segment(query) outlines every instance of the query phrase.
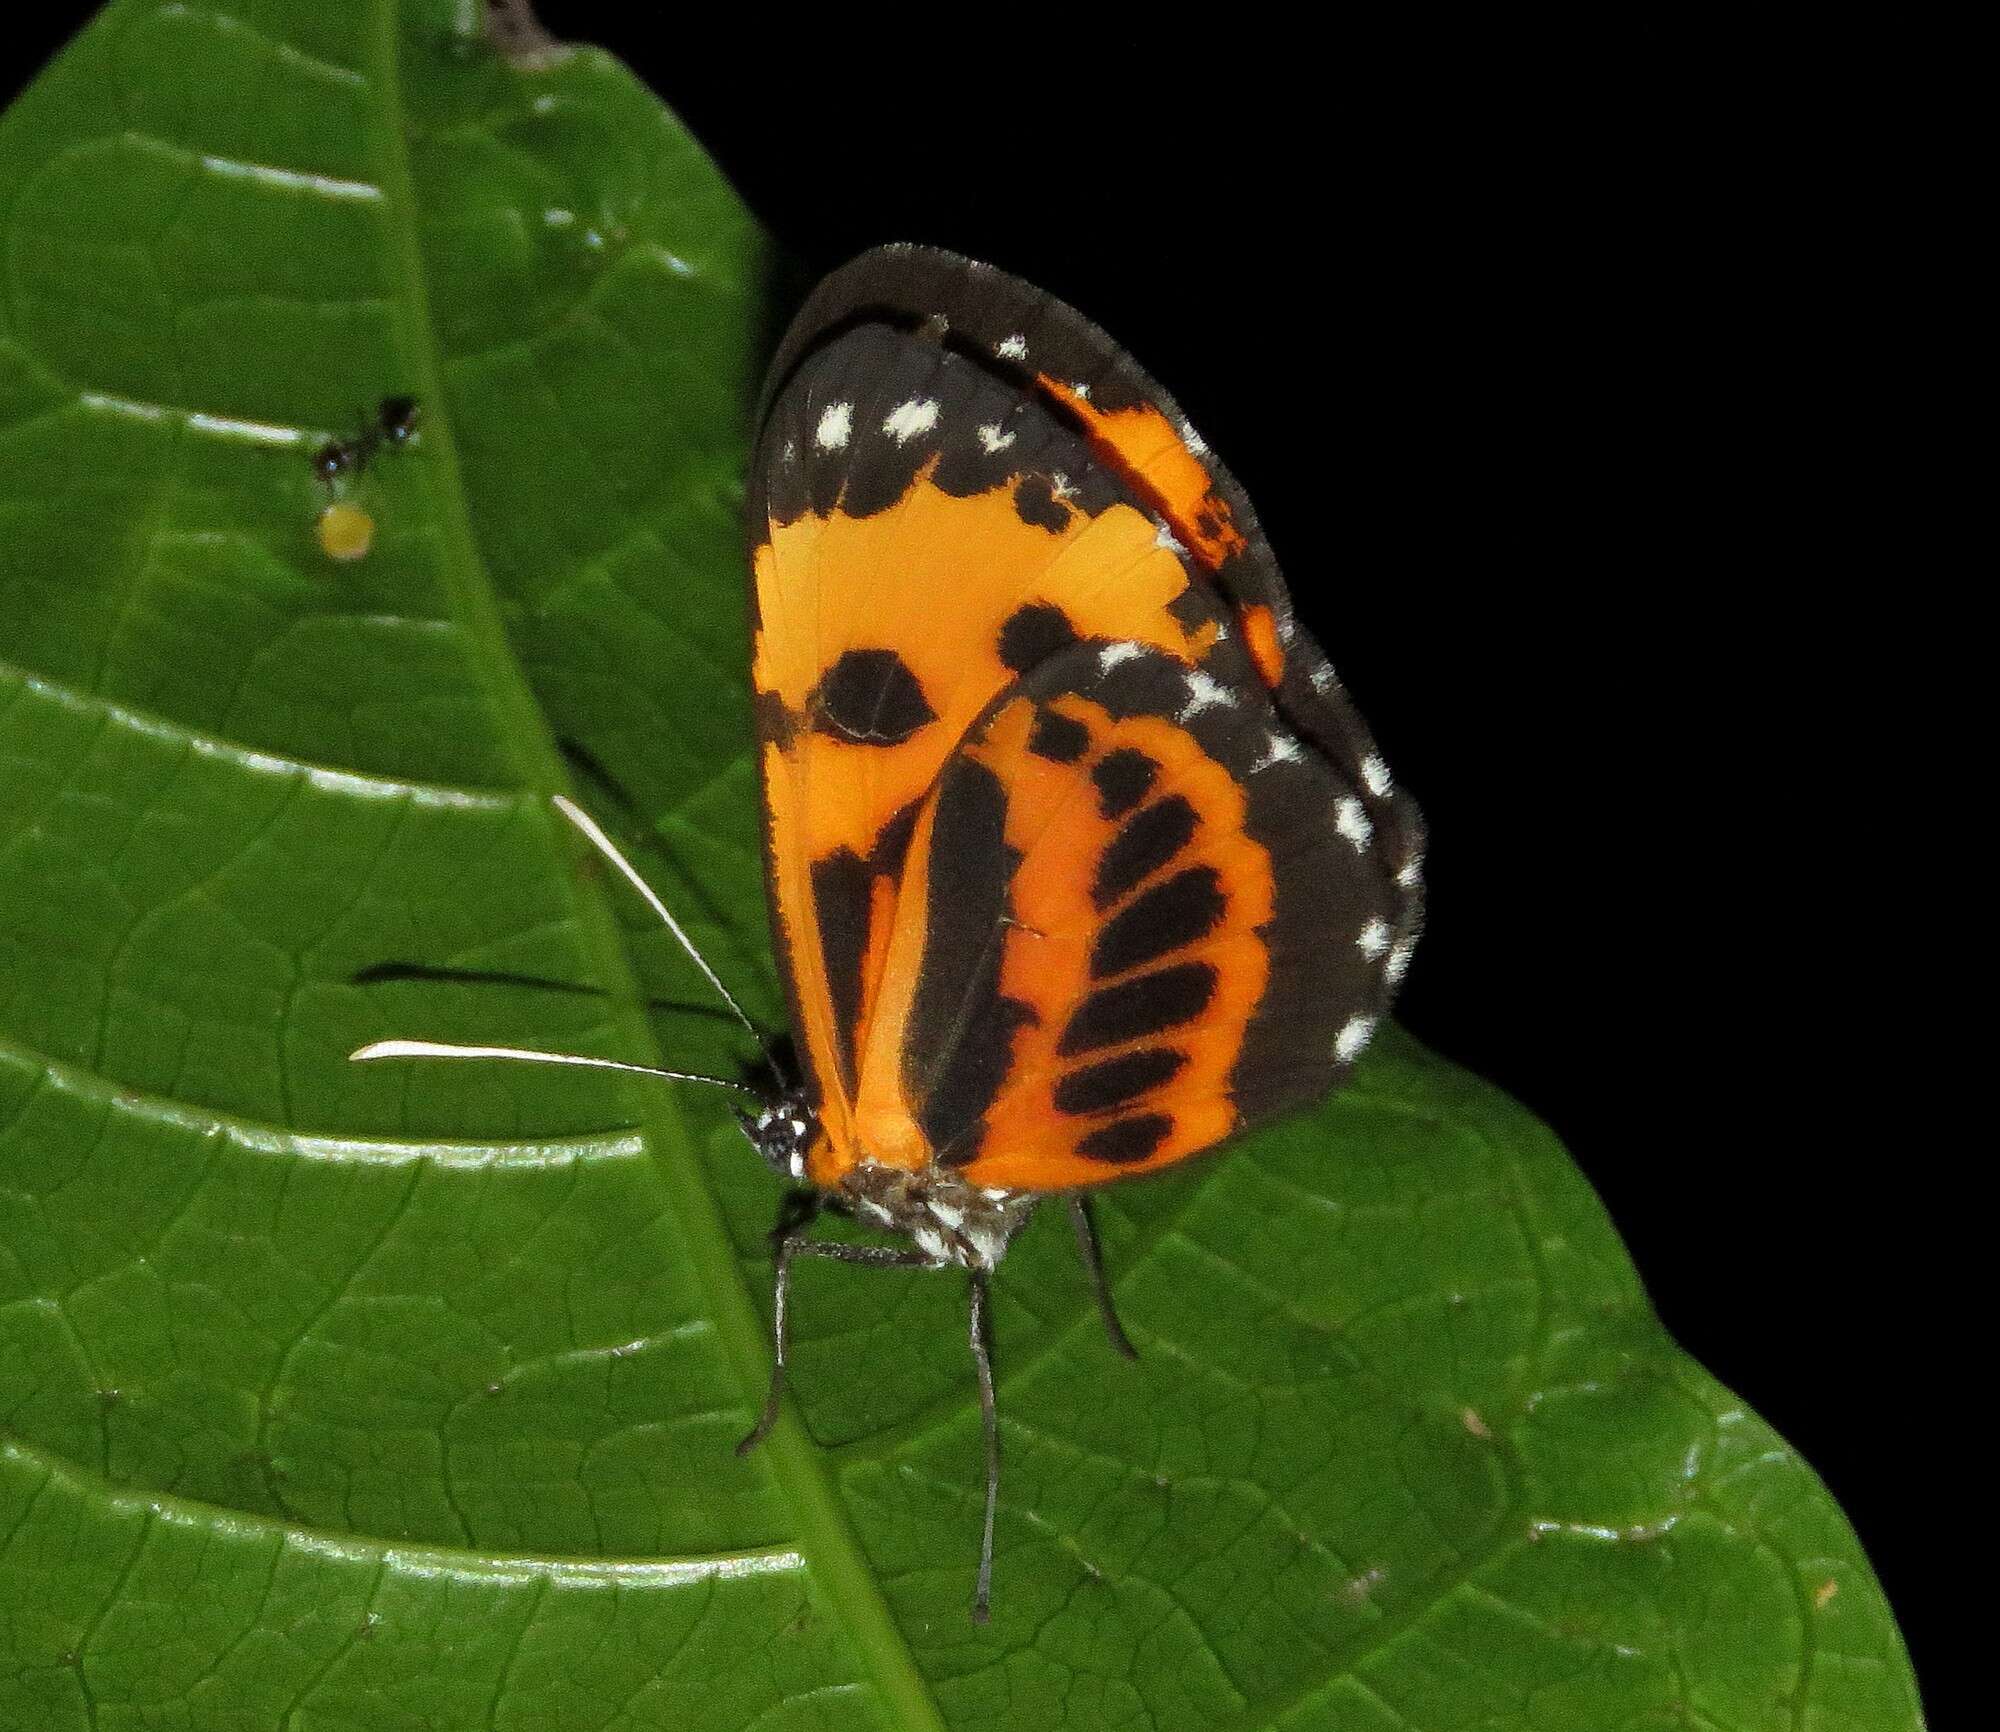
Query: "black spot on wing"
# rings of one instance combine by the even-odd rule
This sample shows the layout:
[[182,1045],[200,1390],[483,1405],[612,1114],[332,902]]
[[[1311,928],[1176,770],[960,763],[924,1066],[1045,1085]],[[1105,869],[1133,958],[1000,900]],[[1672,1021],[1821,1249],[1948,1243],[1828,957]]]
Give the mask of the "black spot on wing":
[[1058,1042],[1057,1054],[1067,1057],[1158,1034],[1198,1018],[1210,1003],[1218,983],[1217,971],[1207,963],[1187,962],[1161,969],[1093,992],[1071,1015]]
[[1078,642],[1076,632],[1060,607],[1044,602],[1032,602],[1024,605],[1011,614],[1002,626],[998,646],[1001,661],[1013,672],[1023,674]]
[[1154,1154],[1172,1132],[1174,1123],[1171,1116],[1163,1114],[1143,1114],[1115,1121],[1081,1138],[1075,1151],[1086,1158],[1113,1163],[1130,1163],[1143,1160]]
[[1090,744],[1090,732],[1085,724],[1046,707],[1037,707],[1028,743],[1029,751],[1049,761],[1066,764],[1074,763],[1084,756]]
[[1196,942],[1219,925],[1227,905],[1219,874],[1212,866],[1189,868],[1146,891],[1106,924],[1093,945],[1090,967],[1094,978],[1126,972]]
[[1023,522],[1057,534],[1068,528],[1071,515],[1070,507],[1055,492],[1051,477],[1044,475],[1026,475],[1020,480],[1014,490],[1015,510]]
[[894,651],[883,649],[848,649],[819,680],[807,702],[819,731],[859,744],[897,745],[937,719],[915,675]]
[[1053,1094],[1056,1107],[1068,1115],[1083,1115],[1108,1111],[1127,1104],[1175,1076],[1187,1063],[1187,1054],[1170,1048],[1145,1048],[1075,1070],[1060,1079]]
[[851,1093],[857,1066],[858,1027],[862,984],[862,960],[866,950],[871,907],[870,886],[871,873],[868,864],[844,847],[812,864],[810,873],[821,951],[832,1001],[845,1083]]
[[1101,812],[1108,819],[1118,818],[1138,804],[1153,785],[1159,768],[1155,761],[1142,752],[1128,747],[1120,747],[1107,754],[1093,767],[1091,774],[1098,791]]
[[1092,887],[1093,905],[1102,911],[1137,887],[1144,879],[1170,862],[1194,836],[1199,821],[1192,805],[1178,794],[1146,806],[1127,822],[1103,853]]
[[788,707],[778,691],[760,690],[755,693],[753,703],[753,718],[758,739],[775,742],[781,749],[789,749],[800,729],[800,716]]
[[999,996],[998,985],[1009,913],[1008,888],[1019,857],[1005,842],[1006,794],[997,775],[963,757],[950,767],[937,791],[929,854],[925,950],[903,1052],[904,1087],[932,1149],[962,1161],[1010,1068],[1014,1031],[1035,1016],[1030,1006]]
[[894,878],[900,876],[922,803],[921,797],[905,802],[881,827],[870,850],[869,863],[872,872]]
[[[1022,1001],[995,994],[983,1000],[919,1110],[918,1121],[942,1165],[961,1166],[978,1157],[984,1141],[983,1115],[997,1097],[1013,1065],[1013,1040],[1017,1029],[1038,1020],[1033,1008]],[[969,1119],[963,1115],[976,1104],[979,1112]]]

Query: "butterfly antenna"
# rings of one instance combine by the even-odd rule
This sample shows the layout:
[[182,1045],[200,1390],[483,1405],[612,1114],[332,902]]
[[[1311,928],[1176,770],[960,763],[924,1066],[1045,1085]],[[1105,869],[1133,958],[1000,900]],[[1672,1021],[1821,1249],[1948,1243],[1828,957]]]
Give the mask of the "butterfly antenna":
[[402,1039],[388,1039],[367,1044],[350,1054],[350,1061],[363,1062],[395,1058],[427,1058],[501,1060],[602,1069],[726,1088],[762,1100],[758,1090],[735,1080],[698,1073],[690,1073],[584,1055],[500,1046],[466,1045]]
[[567,796],[558,794],[552,796],[553,805],[636,890],[698,967],[711,986],[756,1043],[768,1066],[776,1068],[767,1040],[726,987],[667,906],[595,820]]

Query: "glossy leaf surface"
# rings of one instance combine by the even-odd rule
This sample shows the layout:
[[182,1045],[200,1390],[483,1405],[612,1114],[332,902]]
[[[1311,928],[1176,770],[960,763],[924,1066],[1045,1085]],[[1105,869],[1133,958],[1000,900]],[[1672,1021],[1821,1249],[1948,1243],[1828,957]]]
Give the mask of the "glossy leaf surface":
[[[1663,1337],[1597,1201],[1544,1130],[1488,1089],[1391,1035],[1343,1098],[1187,1173],[1107,1195],[1099,1215],[1137,1365],[1108,1350],[1059,1216],[1031,1227],[998,1282],[1006,1469],[993,1625],[969,1624],[980,1437],[956,1281],[807,1265],[798,1279],[797,1403],[762,1452],[733,1454],[763,1391],[773,1184],[716,1100],[584,1073],[345,1062],[362,1041],[400,1034],[740,1066],[744,1045],[702,1005],[700,981],[548,810],[559,789],[600,811],[767,1022],[781,1015],[764,929],[745,681],[739,478],[760,356],[784,307],[767,242],[657,100],[601,55],[482,34],[482,8],[439,1],[185,5],[113,6],[0,124],[0,1636],[0,1726],[17,1727],[1028,1729],[1911,1728],[1918,1709],[1894,1627],[1847,1526],[1805,1466]],[[326,484],[313,459],[397,393],[420,403],[418,436]],[[336,491],[374,522],[364,558],[330,559],[315,524]],[[411,978],[407,964],[573,983],[589,991]]]

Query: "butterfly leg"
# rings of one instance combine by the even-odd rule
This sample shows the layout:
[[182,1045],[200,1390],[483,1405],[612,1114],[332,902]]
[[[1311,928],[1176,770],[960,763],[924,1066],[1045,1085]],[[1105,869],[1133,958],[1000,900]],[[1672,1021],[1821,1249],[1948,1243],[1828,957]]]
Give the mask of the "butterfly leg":
[[1000,1471],[996,1397],[991,1358],[988,1313],[988,1277],[984,1269],[970,1268],[970,1344],[977,1371],[986,1460],[985,1500],[980,1555],[972,1613],[974,1621],[983,1625],[989,1618],[995,1520]]
[[1125,1357],[1136,1360],[1138,1355],[1117,1316],[1111,1291],[1104,1272],[1100,1243],[1086,1197],[1079,1193],[1069,1197],[1069,1212],[1076,1236],[1080,1257],[1090,1278],[1103,1322],[1112,1346]]
[[737,1455],[743,1456],[767,1437],[777,1420],[786,1383],[788,1348],[788,1307],[792,1260],[803,1255],[874,1267],[935,1267],[937,1260],[922,1251],[808,1238],[805,1225],[786,1226],[798,1204],[788,1199],[780,1218],[775,1260],[773,1369],[765,1406],[751,1431],[736,1446]]
[[780,1202],[776,1219],[768,1237],[775,1255],[786,1239],[801,1234],[816,1221],[824,1206],[824,1194],[813,1187],[800,1186],[788,1190]]

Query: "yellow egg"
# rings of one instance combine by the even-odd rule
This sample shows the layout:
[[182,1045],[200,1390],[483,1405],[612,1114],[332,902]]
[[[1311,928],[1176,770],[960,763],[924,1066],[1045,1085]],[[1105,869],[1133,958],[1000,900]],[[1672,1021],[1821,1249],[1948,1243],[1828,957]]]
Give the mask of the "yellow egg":
[[316,536],[323,551],[335,560],[352,561],[364,557],[371,548],[375,527],[374,519],[364,510],[351,502],[335,502],[324,508],[317,521]]

